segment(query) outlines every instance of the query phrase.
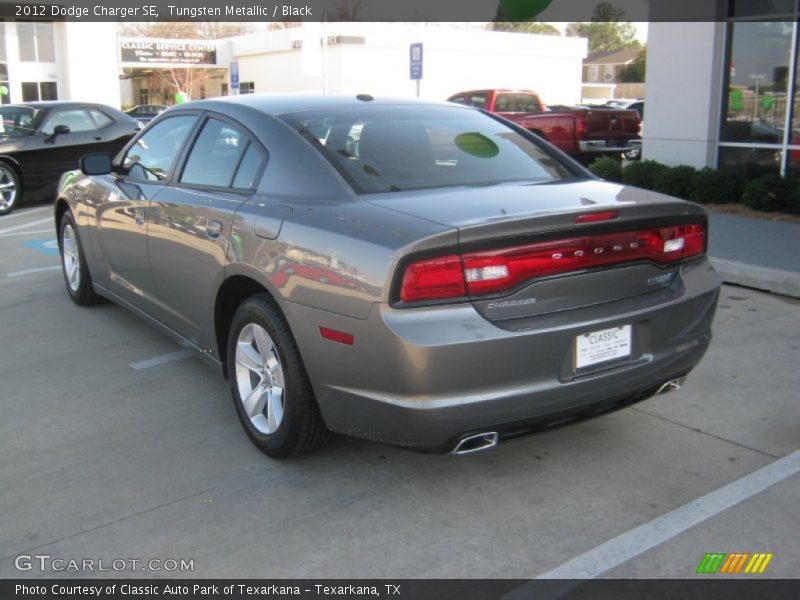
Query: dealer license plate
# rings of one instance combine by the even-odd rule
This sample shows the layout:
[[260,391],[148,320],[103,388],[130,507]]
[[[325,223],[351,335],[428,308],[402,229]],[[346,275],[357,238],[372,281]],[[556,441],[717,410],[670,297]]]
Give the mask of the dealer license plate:
[[630,356],[631,352],[632,325],[624,325],[624,326],[601,330],[577,336],[575,352],[575,366],[576,370],[601,364]]

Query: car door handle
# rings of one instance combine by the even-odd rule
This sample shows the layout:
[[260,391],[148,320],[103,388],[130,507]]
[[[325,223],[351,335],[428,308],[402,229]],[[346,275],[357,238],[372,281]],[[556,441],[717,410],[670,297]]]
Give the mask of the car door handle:
[[145,216],[144,209],[140,208],[134,209],[134,220],[136,224],[140,226],[144,225],[145,221]]
[[218,237],[222,230],[222,223],[214,220],[207,220],[205,229],[207,237],[214,239]]
[[102,140],[102,136],[94,136],[93,139],[97,141]]

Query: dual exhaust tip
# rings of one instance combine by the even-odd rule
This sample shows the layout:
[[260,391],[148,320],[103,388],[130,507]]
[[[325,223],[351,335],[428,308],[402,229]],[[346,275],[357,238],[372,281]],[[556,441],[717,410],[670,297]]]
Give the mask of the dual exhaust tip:
[[[466,455],[490,449],[498,445],[499,439],[499,433],[496,431],[490,431],[466,436],[458,442],[451,452],[454,455]],[[656,395],[663,394],[679,390],[685,381],[685,377],[681,377],[666,381],[656,390]]]
[[465,437],[460,440],[451,452],[451,454],[458,455],[464,455],[487,450],[494,447],[498,444],[499,438],[498,432],[494,431],[492,432],[485,432],[477,434],[473,434]]
[[682,386],[685,380],[685,377],[681,377],[673,379],[667,381],[660,386],[656,392],[656,395],[664,394],[681,389]]

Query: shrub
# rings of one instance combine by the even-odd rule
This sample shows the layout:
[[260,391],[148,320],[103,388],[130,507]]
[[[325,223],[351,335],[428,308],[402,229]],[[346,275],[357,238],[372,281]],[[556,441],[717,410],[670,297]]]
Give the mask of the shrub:
[[749,182],[745,186],[742,198],[744,205],[752,209],[769,212],[780,211],[785,207],[788,193],[790,187],[784,179],[778,175],[767,175]]
[[607,156],[603,156],[593,161],[589,167],[590,171],[602,179],[615,182],[620,182],[622,179],[622,172],[621,161]]
[[702,204],[723,203],[740,203],[742,199],[742,193],[744,185],[744,181],[739,175],[729,171],[717,171],[708,167],[696,172],[692,179],[689,192],[689,199]]
[[785,184],[785,211],[791,214],[796,214],[800,215],[800,175],[795,174],[795,175],[788,177]]
[[666,194],[686,199],[689,198],[690,190],[693,178],[697,171],[694,167],[687,166],[666,167],[661,173],[657,175],[654,184],[654,190]]
[[667,167],[664,165],[652,160],[645,160],[626,165],[622,170],[622,182],[626,184],[652,190],[654,188],[656,179]]

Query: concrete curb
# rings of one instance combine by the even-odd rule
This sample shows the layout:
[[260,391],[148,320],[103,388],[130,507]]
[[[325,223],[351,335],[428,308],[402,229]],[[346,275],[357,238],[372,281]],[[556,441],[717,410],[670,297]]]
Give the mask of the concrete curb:
[[796,298],[800,298],[800,272],[788,271],[768,268],[735,261],[713,258],[709,260],[726,283],[737,284]]

